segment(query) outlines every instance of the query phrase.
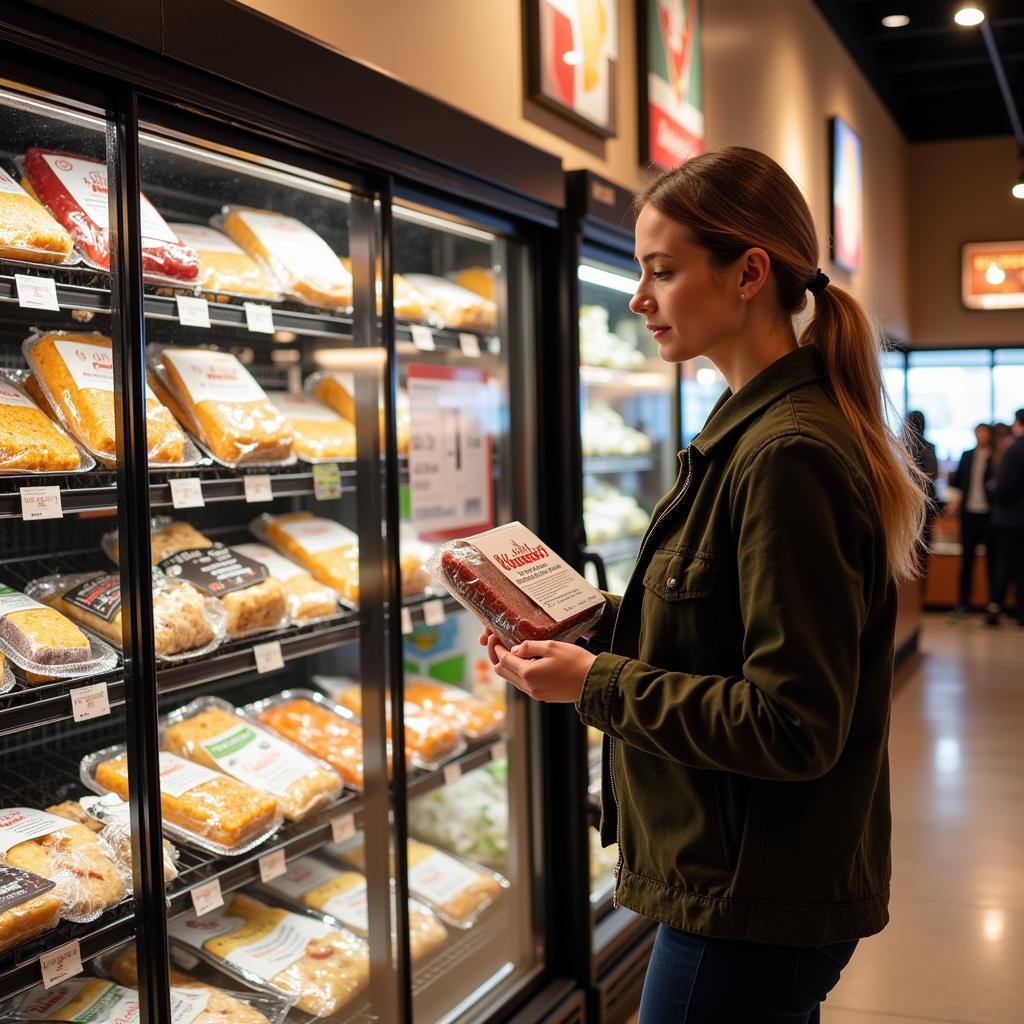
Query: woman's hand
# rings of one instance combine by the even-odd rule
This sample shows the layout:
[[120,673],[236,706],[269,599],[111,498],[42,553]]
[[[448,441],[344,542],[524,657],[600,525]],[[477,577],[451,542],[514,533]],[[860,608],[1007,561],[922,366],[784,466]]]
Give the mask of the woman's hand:
[[486,626],[479,639],[481,645],[487,646],[490,659],[500,676],[531,697],[544,702],[577,703],[581,695],[586,677],[596,656],[585,649],[574,644],[552,641],[525,641],[508,651],[493,632]]

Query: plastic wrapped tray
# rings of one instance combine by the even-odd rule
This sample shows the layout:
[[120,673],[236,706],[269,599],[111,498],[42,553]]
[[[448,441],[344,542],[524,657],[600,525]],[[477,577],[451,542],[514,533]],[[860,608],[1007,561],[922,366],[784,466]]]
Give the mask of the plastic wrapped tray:
[[231,545],[233,550],[266,566],[270,576],[280,581],[285,590],[289,619],[296,625],[308,625],[328,620],[336,616],[339,610],[337,593],[330,587],[319,582],[304,568],[265,544],[259,543],[245,543]]

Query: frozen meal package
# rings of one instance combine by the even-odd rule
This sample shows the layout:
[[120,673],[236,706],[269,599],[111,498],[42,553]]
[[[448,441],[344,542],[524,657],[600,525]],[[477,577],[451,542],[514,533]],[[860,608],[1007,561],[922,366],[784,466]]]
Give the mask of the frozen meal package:
[[213,458],[230,467],[242,465],[285,465],[294,463],[292,431],[284,417],[269,401],[263,389],[234,355],[207,348],[180,348],[149,345],[147,355],[154,387]]
[[[111,339],[101,334],[87,333],[49,332],[33,335],[23,343],[23,350],[36,384],[62,424],[89,452],[109,466],[115,462],[117,453],[112,345]],[[175,466],[196,464],[199,456],[167,409],[147,387],[146,408],[147,449],[150,465]]]
[[352,303],[352,277],[328,245],[317,233],[297,219],[271,211],[239,207],[227,207],[220,222],[225,233],[251,256],[271,271],[288,297],[309,305],[338,309],[350,308]]
[[404,690],[405,700],[435,714],[456,726],[470,739],[480,739],[491,736],[500,731],[505,718],[505,711],[480,700],[461,688],[445,685],[422,679],[408,678]]
[[231,704],[216,697],[201,697],[162,719],[161,747],[194,763],[216,769],[256,789],[270,793],[276,797],[286,819],[299,820],[333,802],[340,796],[343,783],[336,772],[236,710]]
[[331,1016],[347,1005],[366,987],[369,977],[369,956],[365,941],[318,918],[270,906],[244,893],[236,893],[227,906],[197,918],[190,913],[173,919],[167,928],[171,938],[226,967],[242,979],[294,996],[296,1008],[314,1016]]
[[[355,387],[353,374],[339,371],[317,371],[307,379],[304,386],[307,392],[351,423],[355,424]],[[398,451],[400,455],[408,454],[411,425],[411,409],[407,392],[401,388],[397,391],[396,420],[396,432]],[[383,435],[385,423],[385,409],[381,407],[379,413],[379,426]]]
[[65,263],[72,254],[73,246],[71,236],[45,209],[35,197],[30,196],[12,176],[0,168],[0,258],[36,263],[51,264]]
[[[427,301],[405,278],[398,274],[393,274],[392,296],[395,318],[411,320],[425,320],[427,315]],[[379,270],[376,281],[377,315],[382,313],[382,287]],[[341,257],[340,261],[346,271],[351,275],[351,260],[347,257]]]
[[444,278],[425,274],[406,274],[406,279],[416,290],[425,296],[428,306],[428,318],[439,326],[457,330],[495,331],[497,322],[497,308],[494,302]]
[[95,467],[95,460],[76,445],[60,425],[56,422],[20,387],[4,375],[0,373],[0,474],[51,473],[77,473]]
[[232,550],[266,567],[270,577],[278,581],[284,589],[289,618],[296,623],[306,623],[330,617],[338,612],[337,594],[331,587],[319,582],[305,569],[265,544],[257,543],[245,543],[232,546]]
[[594,627],[603,613],[605,600],[601,594],[521,523],[514,522],[468,538],[449,541],[437,548],[427,566],[428,570],[459,602],[496,633],[507,649],[525,640],[553,640],[572,642]]
[[54,893],[60,901],[62,919],[78,923],[91,922],[108,908],[115,905],[128,893],[128,881],[107,843],[87,827],[62,817],[26,807],[0,808],[0,864],[30,872],[55,882]]
[[[109,271],[109,223],[106,164],[83,156],[51,149],[32,147],[24,156],[24,172],[33,192],[71,236],[77,249],[91,266]],[[198,275],[199,265],[195,252],[181,242],[144,194],[140,194],[143,275],[183,283],[194,283]]]
[[449,275],[450,279],[459,286],[491,302],[496,302],[494,272],[491,267],[473,266]]
[[5,865],[0,857],[0,954],[5,952],[54,928],[60,920],[61,900],[56,890],[55,881],[26,870]]
[[309,395],[280,392],[268,392],[267,397],[285,419],[293,432],[293,448],[300,459],[312,463],[329,462],[345,459],[353,459],[356,455],[356,438],[354,422],[342,417],[327,406]]
[[[282,820],[282,814],[276,798],[222,773],[191,762],[168,751],[159,753],[161,802],[163,823],[168,834],[202,849],[224,855],[242,854],[256,847],[277,830]],[[104,749],[83,759],[81,766],[82,783],[100,795],[112,792],[128,800],[129,772],[124,745]]]
[[197,254],[199,265],[197,283],[202,290],[249,299],[280,300],[281,294],[276,281],[265,268],[223,233],[207,225],[173,223],[169,226],[179,238]]

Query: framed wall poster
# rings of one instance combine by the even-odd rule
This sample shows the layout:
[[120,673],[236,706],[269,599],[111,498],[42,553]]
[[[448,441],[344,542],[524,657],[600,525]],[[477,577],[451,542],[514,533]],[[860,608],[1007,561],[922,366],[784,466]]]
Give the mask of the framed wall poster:
[[972,310],[995,310],[1024,309],[1024,240],[1000,242],[968,242],[961,246],[961,262],[962,302],[965,308]]
[[527,37],[530,97],[552,108],[586,128],[608,137],[616,135],[617,109],[618,27],[617,0],[525,0],[527,16]]
[[837,266],[850,272],[859,272],[862,260],[862,246],[863,176],[861,139],[849,124],[837,116],[829,121],[831,202],[831,260]]
[[706,148],[702,74],[701,31],[701,0],[638,0],[638,37],[640,44],[640,161],[668,171]]

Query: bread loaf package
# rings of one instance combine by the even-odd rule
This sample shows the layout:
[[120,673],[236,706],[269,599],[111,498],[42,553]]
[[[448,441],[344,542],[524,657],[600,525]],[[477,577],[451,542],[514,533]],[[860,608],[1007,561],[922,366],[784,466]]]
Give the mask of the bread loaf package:
[[288,297],[308,305],[347,310],[352,305],[352,277],[324,240],[310,228],[297,219],[270,211],[240,207],[228,207],[221,221],[224,232],[243,249],[272,273]]
[[473,266],[449,275],[450,279],[459,286],[491,302],[496,301],[494,271],[491,267]]
[[331,1016],[350,1004],[369,982],[369,956],[365,941],[316,917],[272,907],[244,893],[236,893],[227,906],[197,918],[192,914],[179,915],[169,923],[168,933],[174,939],[250,983],[280,991],[294,997],[296,1008],[313,1016]]
[[79,449],[63,429],[20,387],[4,375],[0,373],[0,474],[51,473],[76,473],[93,468],[95,462],[88,454]]
[[331,803],[341,795],[342,783],[336,772],[239,712],[227,702],[215,697],[202,697],[179,709],[162,720],[162,748],[192,762],[216,769],[256,789],[274,794],[287,820],[299,820]]
[[416,290],[425,296],[428,304],[428,319],[439,326],[456,330],[495,331],[497,323],[497,307],[493,301],[443,278],[425,274],[407,274],[406,279]]
[[293,432],[293,448],[300,459],[309,463],[331,462],[343,459],[353,459],[356,455],[356,437],[354,423],[342,417],[327,406],[309,395],[280,392],[269,392],[267,397],[285,419]]
[[44,208],[36,198],[30,196],[14,178],[0,168],[0,258],[46,264],[59,264],[67,262],[73,251],[72,237]]
[[262,388],[234,355],[206,348],[179,348],[150,345],[146,352],[156,392],[168,397],[171,407],[210,455],[219,462],[230,467],[245,465],[286,465],[294,462],[292,431],[279,411],[271,404]]
[[232,550],[266,567],[270,577],[278,581],[284,589],[289,617],[294,623],[309,623],[333,616],[338,612],[337,595],[331,587],[319,582],[305,569],[268,546],[260,543],[234,544]]
[[282,297],[276,281],[270,273],[223,233],[207,225],[172,223],[170,227],[178,237],[196,253],[199,261],[198,286],[204,291],[250,299],[277,301]]
[[4,654],[0,650],[0,695],[11,689],[15,684],[15,678],[8,660]]
[[596,625],[603,612],[605,602],[601,594],[521,523],[515,522],[468,538],[450,541],[437,548],[426,568],[465,607],[496,633],[507,649],[525,640],[553,640],[572,642]]
[[[353,374],[334,371],[324,371],[312,374],[305,383],[305,389],[319,401],[332,409],[348,422],[355,423],[355,388]],[[408,454],[411,429],[411,409],[407,392],[400,388],[397,393],[396,406],[396,435],[399,454]],[[385,412],[382,407],[379,412],[379,427],[383,436],[385,422]]]
[[0,862],[0,954],[5,952],[54,928],[60,919],[61,901],[56,891],[56,883],[52,880],[22,869],[8,866]]
[[[410,320],[425,320],[427,315],[427,301],[402,275],[393,274],[392,297],[395,318]],[[379,317],[382,311],[382,287],[379,271],[376,281],[376,310]],[[341,257],[340,261],[347,273],[351,274],[351,260],[347,257]]]
[[[37,385],[61,423],[91,454],[108,466],[114,465],[117,455],[112,345],[110,338],[100,334],[52,332],[32,336],[23,343],[23,350]],[[150,464],[156,466],[177,466],[195,464],[198,455],[191,446],[187,446],[185,436],[169,411],[147,387],[146,406],[147,451]]]
[[440,684],[427,680],[409,678],[406,682],[404,689],[405,700],[437,715],[459,728],[470,739],[476,740],[492,736],[499,732],[505,719],[505,711],[478,699],[466,691],[457,687]]

